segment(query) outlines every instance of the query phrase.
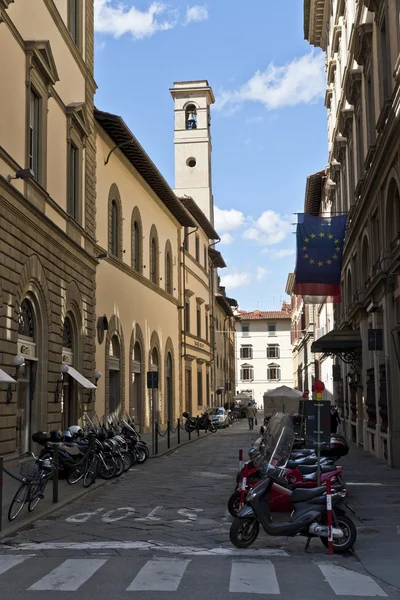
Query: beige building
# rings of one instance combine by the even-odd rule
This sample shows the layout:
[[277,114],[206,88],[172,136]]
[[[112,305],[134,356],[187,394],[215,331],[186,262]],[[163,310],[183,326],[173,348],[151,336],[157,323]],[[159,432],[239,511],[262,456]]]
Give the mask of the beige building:
[[[31,435],[35,430],[56,428],[76,422],[91,401],[90,390],[95,370],[94,318],[95,270],[95,142],[93,112],[94,81],[93,76],[93,2],[76,3],[63,0],[26,2],[0,1],[0,218],[1,259],[0,316],[1,322],[0,345],[0,454],[12,460],[31,448]],[[18,379],[18,383],[8,386],[7,374]]]
[[[236,318],[232,309],[237,308],[237,301],[226,296],[225,288],[219,285],[219,277],[217,279],[215,298],[214,335],[215,338],[214,347],[215,397],[215,404],[221,406],[232,403],[235,392],[235,326]],[[225,264],[221,256],[216,256],[214,260],[219,262],[218,266],[223,267]],[[214,253],[219,254],[215,249]]]
[[368,451],[387,461],[393,466],[400,467],[400,409],[397,399],[400,382],[399,344],[400,302],[399,253],[400,207],[400,34],[398,16],[398,3],[375,0],[305,0],[305,37],[314,45],[326,52],[327,76],[326,106],[328,111],[328,135],[329,163],[326,171],[325,196],[321,209],[349,213],[343,260],[342,301],[335,313],[335,332],[316,341],[313,349],[345,359],[341,370],[342,384],[336,392],[344,415],[347,435]]

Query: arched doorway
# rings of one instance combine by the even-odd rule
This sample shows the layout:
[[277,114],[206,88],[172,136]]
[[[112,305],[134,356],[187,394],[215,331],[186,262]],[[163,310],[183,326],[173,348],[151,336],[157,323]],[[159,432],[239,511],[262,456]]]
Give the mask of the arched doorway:
[[[150,417],[150,423],[152,423],[159,420],[160,407],[159,406],[159,397],[158,388],[150,390],[150,409],[149,413]],[[150,357],[150,371],[159,371],[159,354],[157,348],[153,347]]]
[[136,342],[134,346],[131,359],[132,361],[132,392],[131,409],[133,409],[133,414],[135,418],[135,421],[141,428],[142,424],[142,351],[140,343]]
[[167,353],[165,372],[166,374],[166,387],[165,391],[166,413],[166,419],[172,422],[174,417],[173,412],[173,363],[172,359],[171,352]]
[[121,371],[120,364],[121,352],[120,343],[118,338],[115,334],[111,339],[109,361],[109,413],[113,413],[119,407],[121,396]]
[[[72,425],[77,425],[79,416],[78,413],[78,399],[77,401],[78,392],[75,380],[70,375],[66,374],[63,378],[63,392],[61,398],[61,426],[63,430]],[[75,365],[73,360],[77,358],[74,354],[74,337],[71,319],[67,316],[64,321],[63,332],[62,362],[71,366]]]
[[17,451],[20,456],[31,450],[32,446],[31,435],[38,429],[39,425],[37,421],[39,412],[36,406],[35,386],[36,382],[38,356],[37,355],[37,344],[36,336],[37,330],[34,309],[31,301],[26,297],[21,303],[18,315],[18,347],[25,360],[24,364],[20,369],[18,377],[17,394],[17,422],[16,426],[17,432]]

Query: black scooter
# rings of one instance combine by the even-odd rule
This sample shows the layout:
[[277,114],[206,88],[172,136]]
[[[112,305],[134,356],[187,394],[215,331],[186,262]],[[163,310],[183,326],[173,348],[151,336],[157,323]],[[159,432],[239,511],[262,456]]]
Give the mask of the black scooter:
[[[260,523],[267,534],[271,536],[285,536],[292,537],[299,535],[307,538],[306,550],[313,537],[319,537],[324,546],[328,547],[328,533],[326,499],[326,486],[309,489],[299,488],[292,491],[290,501],[295,508],[288,521],[274,524],[268,506],[267,498],[274,481],[282,480],[284,476],[284,469],[269,466],[267,470],[267,478],[260,482],[247,494],[246,505],[232,523],[230,531],[230,539],[233,545],[239,548],[245,548],[251,546],[258,537]],[[346,491],[339,491],[332,494],[333,522],[333,547],[335,553],[344,553],[351,549],[356,540],[357,532],[355,525],[338,505],[345,497]]]

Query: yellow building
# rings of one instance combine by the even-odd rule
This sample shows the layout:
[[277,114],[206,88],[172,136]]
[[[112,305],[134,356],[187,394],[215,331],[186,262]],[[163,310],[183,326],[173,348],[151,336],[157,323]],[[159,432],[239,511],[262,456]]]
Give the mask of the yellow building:
[[[31,434],[37,430],[64,427],[77,421],[86,407],[95,370],[94,321],[95,269],[95,146],[93,112],[94,81],[93,76],[94,37],[93,32],[93,2],[77,3],[58,0],[19,2],[0,0],[0,274],[0,354],[1,358],[0,385],[0,454],[13,460],[31,448]],[[7,374],[19,379],[8,388]],[[64,363],[64,379],[59,370]]]

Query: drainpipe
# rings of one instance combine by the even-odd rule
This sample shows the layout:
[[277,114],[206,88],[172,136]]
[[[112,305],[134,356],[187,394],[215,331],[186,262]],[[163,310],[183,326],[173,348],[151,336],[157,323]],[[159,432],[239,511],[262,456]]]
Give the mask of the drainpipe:
[[[214,278],[214,265],[212,268],[211,288],[210,293],[211,291],[211,320],[212,324],[211,349],[212,347],[211,354],[211,359],[214,375],[213,379],[215,388],[216,384],[216,377],[217,379],[215,360],[215,328],[214,317],[215,313],[214,309],[215,301]],[[221,242],[221,238],[219,238],[211,244],[209,244],[208,249],[212,248],[212,247]],[[215,400],[215,394],[214,396],[214,402]]]

